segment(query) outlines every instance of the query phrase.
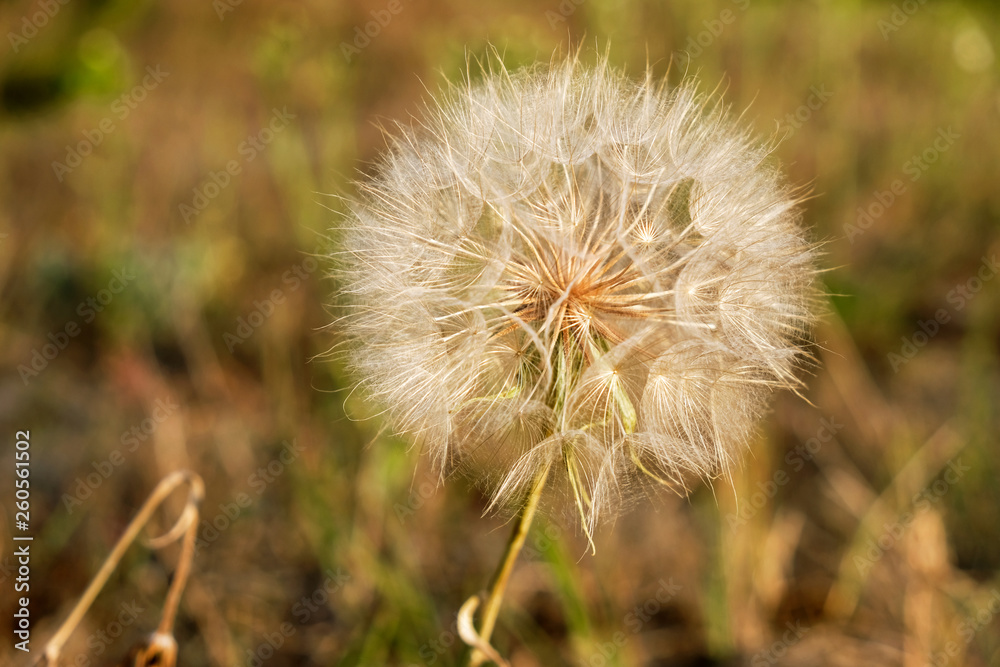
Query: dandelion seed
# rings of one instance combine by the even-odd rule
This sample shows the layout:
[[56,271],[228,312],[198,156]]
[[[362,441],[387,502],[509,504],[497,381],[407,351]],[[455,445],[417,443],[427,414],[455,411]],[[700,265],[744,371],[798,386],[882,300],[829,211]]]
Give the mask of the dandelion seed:
[[[351,360],[363,387],[386,406],[396,426],[427,447],[443,471],[464,468],[492,495],[491,507],[520,507],[522,512],[483,608],[481,630],[468,629],[475,665],[493,653],[489,641],[507,579],[544,488],[564,491],[589,537],[599,518],[613,515],[646,481],[683,492],[692,478],[725,475],[739,458],[772,389],[798,387],[793,368],[801,357],[813,299],[813,251],[800,230],[795,196],[766,162],[768,149],[735,124],[718,101],[699,95],[691,81],[671,90],[651,79],[634,83],[602,62],[589,69],[572,60],[509,74],[502,66],[485,70],[482,82],[453,86],[416,127],[400,127],[374,178],[363,183],[352,206],[340,276],[352,304],[345,328],[353,341]],[[479,597],[464,605],[470,619]]]
[[484,81],[454,86],[416,128],[400,126],[390,150],[353,205],[342,277],[354,306],[346,326],[354,341],[353,364],[367,391],[386,405],[397,427],[423,443],[443,469],[466,468],[489,490],[495,506],[516,505],[543,467],[551,467],[550,487],[562,484],[581,509],[587,527],[616,510],[641,480],[659,480],[681,490],[693,476],[724,475],[741,456],[771,389],[796,387],[794,369],[811,316],[813,253],[799,228],[795,197],[765,160],[769,150],[735,125],[718,102],[698,94],[692,82],[671,90],[649,79],[633,83],[603,62],[590,69],[573,61],[511,73],[500,67],[484,72]]

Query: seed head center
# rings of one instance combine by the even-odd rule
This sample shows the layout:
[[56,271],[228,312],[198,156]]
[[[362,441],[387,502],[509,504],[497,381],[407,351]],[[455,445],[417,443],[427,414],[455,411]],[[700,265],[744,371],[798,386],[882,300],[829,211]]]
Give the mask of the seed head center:
[[[545,330],[562,339],[565,345],[575,344],[587,360],[591,360],[594,344],[602,339],[611,344],[618,344],[626,338],[620,327],[620,320],[648,317],[656,311],[643,304],[647,298],[642,289],[647,282],[625,253],[614,247],[606,247],[588,252],[575,252],[548,244],[538,244],[527,255],[513,261],[509,267],[510,275],[504,288],[510,293],[513,312],[521,321],[535,324],[539,330]],[[518,326],[512,322],[500,334],[507,333]]]

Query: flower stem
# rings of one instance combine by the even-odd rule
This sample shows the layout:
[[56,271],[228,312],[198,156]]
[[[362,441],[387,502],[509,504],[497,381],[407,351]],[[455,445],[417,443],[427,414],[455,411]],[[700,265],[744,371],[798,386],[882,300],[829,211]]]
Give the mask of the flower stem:
[[[548,474],[549,467],[547,464],[537,475],[509,539],[505,551],[491,582],[488,597],[483,607],[479,635],[488,644],[495,625],[506,587],[511,575],[515,561],[524,544],[537,509]],[[488,658],[478,649],[473,649],[469,661],[469,667],[480,667]]]

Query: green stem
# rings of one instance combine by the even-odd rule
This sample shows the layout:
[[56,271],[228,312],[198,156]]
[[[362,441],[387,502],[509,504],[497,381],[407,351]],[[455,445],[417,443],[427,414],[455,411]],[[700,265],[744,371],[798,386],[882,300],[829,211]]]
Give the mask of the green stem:
[[[495,625],[506,587],[511,575],[515,561],[524,544],[539,503],[550,467],[546,465],[536,478],[509,539],[502,559],[492,579],[488,597],[483,607],[479,635],[488,644]],[[469,667],[477,667],[483,664],[487,658],[480,650],[473,649],[469,662]]]

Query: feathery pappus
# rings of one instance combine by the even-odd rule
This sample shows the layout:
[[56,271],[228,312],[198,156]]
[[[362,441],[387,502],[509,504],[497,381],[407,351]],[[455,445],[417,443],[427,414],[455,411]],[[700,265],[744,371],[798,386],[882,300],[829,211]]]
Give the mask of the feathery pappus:
[[511,73],[498,64],[448,89],[417,124],[398,127],[374,177],[361,183],[349,215],[339,276],[349,305],[344,327],[351,341],[350,359],[363,389],[385,406],[396,427],[424,445],[444,471],[461,466],[491,493],[494,506],[515,505],[541,473],[561,481],[590,531],[600,515],[611,514],[643,479],[685,489],[690,478],[725,474],[746,447],[769,394],[776,388],[794,388],[815,299],[814,249],[800,229],[799,198],[767,160],[770,150],[731,117],[716,97],[700,95],[691,80],[671,89],[651,76],[635,82],[602,61],[590,68],[574,58]]

